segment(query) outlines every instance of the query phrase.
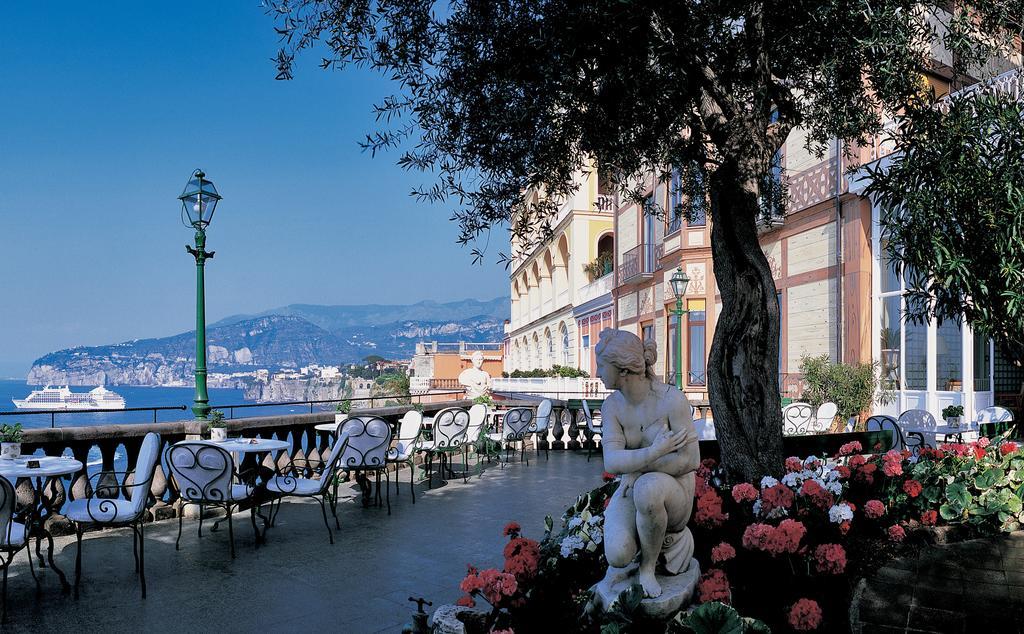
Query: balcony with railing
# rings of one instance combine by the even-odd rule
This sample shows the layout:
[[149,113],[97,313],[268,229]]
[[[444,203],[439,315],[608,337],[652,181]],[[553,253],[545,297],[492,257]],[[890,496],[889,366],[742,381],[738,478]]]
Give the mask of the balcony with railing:
[[618,268],[620,283],[625,284],[648,280],[652,278],[655,271],[661,268],[660,260],[663,254],[664,245],[660,243],[654,244],[649,243],[639,245],[631,249],[624,254]]
[[581,305],[603,295],[611,292],[614,282],[614,275],[609,272],[579,289],[577,296],[577,305]]

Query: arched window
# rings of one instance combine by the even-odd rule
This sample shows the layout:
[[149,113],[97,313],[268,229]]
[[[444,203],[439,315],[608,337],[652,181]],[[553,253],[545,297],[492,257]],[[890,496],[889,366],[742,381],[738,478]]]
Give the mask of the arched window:
[[548,367],[553,364],[556,358],[555,349],[554,347],[555,343],[550,330],[545,330],[546,357],[544,360],[544,367]]
[[601,272],[602,276],[612,272],[614,260],[614,238],[612,234],[603,235],[598,241],[597,248],[597,258],[602,267]]
[[559,328],[561,344],[561,365],[568,367],[569,365],[569,334],[566,326],[563,322]]

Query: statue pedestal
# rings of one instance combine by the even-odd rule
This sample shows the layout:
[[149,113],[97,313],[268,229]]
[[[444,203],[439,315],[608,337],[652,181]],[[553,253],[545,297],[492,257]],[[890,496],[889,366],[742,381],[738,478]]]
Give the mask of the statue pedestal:
[[[667,618],[691,602],[694,597],[701,573],[699,564],[696,559],[691,558],[689,566],[679,574],[669,576],[655,575],[662,588],[662,594],[656,598],[646,598],[641,601],[639,609],[642,613],[652,618],[661,619]],[[635,580],[636,563],[630,565],[628,576],[611,584],[606,578],[593,587],[595,604],[606,610]]]

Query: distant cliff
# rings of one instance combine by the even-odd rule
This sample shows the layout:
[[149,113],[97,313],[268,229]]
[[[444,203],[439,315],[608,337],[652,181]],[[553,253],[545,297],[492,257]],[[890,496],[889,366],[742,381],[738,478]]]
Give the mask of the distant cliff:
[[[301,316],[273,314],[239,319],[223,320],[207,329],[207,358],[211,387],[239,387],[261,392],[260,400],[304,400],[313,396],[285,396],[298,393],[300,386],[287,387],[281,381],[256,386],[256,370],[294,370],[310,364],[343,365],[359,361],[371,354],[394,359],[411,358],[417,341],[502,341],[505,310],[500,316],[481,314],[437,321],[408,319],[387,323],[376,323],[327,329]],[[104,346],[70,348],[45,355],[34,362],[27,378],[29,384],[176,386],[193,385],[195,335],[193,331],[168,337],[136,340]],[[411,307],[374,307],[397,309],[375,313],[369,321],[376,321],[380,316],[407,312]],[[333,388],[312,385],[300,389],[326,395]],[[338,321],[341,307],[310,307],[324,309]],[[475,300],[460,304],[454,312],[461,315]],[[433,304],[427,313],[435,316],[438,304]],[[491,303],[486,303],[492,311],[501,313]]]

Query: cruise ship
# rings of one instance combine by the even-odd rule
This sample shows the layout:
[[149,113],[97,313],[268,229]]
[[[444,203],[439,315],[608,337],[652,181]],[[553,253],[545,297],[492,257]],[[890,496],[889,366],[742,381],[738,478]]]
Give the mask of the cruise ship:
[[80,393],[72,392],[68,386],[54,387],[48,385],[40,390],[34,390],[24,399],[11,399],[15,406],[19,409],[33,409],[54,410],[65,409],[69,410],[86,409],[125,409],[125,401],[122,396],[101,386],[97,387],[86,393]]

